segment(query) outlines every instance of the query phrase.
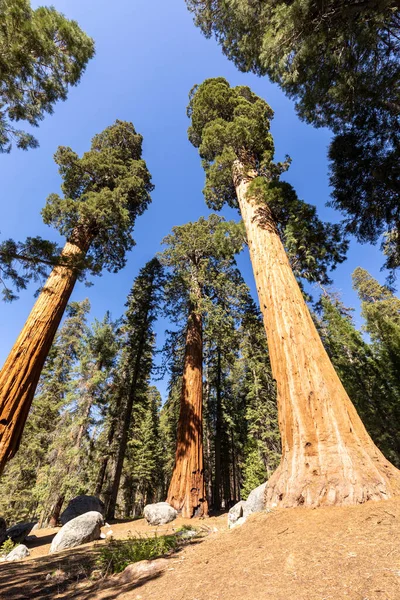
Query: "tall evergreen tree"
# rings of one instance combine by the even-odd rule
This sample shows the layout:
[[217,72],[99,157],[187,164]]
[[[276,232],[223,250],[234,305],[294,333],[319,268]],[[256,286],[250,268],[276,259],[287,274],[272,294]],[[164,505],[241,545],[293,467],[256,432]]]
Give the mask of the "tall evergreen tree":
[[296,101],[297,111],[301,118],[317,126],[329,126],[336,134],[329,150],[333,188],[333,204],[347,215],[347,227],[362,240],[376,242],[383,231],[388,230],[391,243],[386,247],[389,254],[387,265],[396,268],[400,263],[399,213],[400,101],[400,35],[400,8],[394,0],[351,2],[304,0],[265,0],[257,2],[250,0],[185,0],[195,15],[195,21],[206,36],[215,35],[225,53],[240,70],[266,75]]
[[94,42],[79,27],[77,23],[68,19],[52,7],[39,7],[33,11],[28,0],[0,0],[0,20],[1,24],[0,37],[0,152],[10,152],[12,141],[21,149],[37,147],[38,143],[33,135],[15,128],[13,123],[17,121],[27,121],[30,125],[37,126],[46,113],[51,113],[57,100],[66,100],[69,86],[77,85],[88,62],[94,55]]
[[338,298],[325,293],[321,299],[321,314],[317,324],[323,342],[339,376],[346,390],[352,399],[359,414],[370,435],[379,448],[396,466],[400,466],[399,421],[400,417],[399,408],[400,390],[393,380],[393,371],[390,367],[390,361],[383,360],[382,351],[379,344],[370,345],[363,338],[360,332],[356,330],[349,311],[343,305]]
[[[130,432],[133,407],[136,399],[140,396],[147,387],[153,364],[154,342],[154,333],[153,328],[160,305],[163,283],[163,269],[158,259],[154,258],[143,267],[136,278],[126,304],[127,309],[123,323],[125,341],[119,366],[120,374],[119,387],[114,391],[116,404],[115,417],[110,421],[108,438],[111,442],[116,437],[116,448],[112,466],[110,490],[107,496],[107,517],[110,519],[114,517],[117,499]],[[104,471],[104,461],[108,461],[107,454],[103,459],[99,475],[100,480]],[[99,485],[96,491],[100,493]]]
[[128,445],[126,462],[124,466],[125,478],[124,486],[125,502],[125,517],[141,515],[146,504],[162,500],[162,448],[160,436],[159,413],[161,405],[161,395],[154,386],[149,386],[142,397],[137,398],[134,409],[132,428]]
[[151,179],[145,163],[141,158],[142,146],[142,136],[137,133],[131,123],[118,121],[93,138],[91,149],[80,158],[70,148],[60,147],[54,157],[64,181],[62,187],[64,199],[54,193],[49,197],[43,212],[44,221],[55,226],[61,234],[68,238],[61,255],[63,264],[53,269],[0,373],[0,473],[6,463],[16,452],[43,365],[77,278],[85,266],[95,273],[100,273],[104,269],[115,272],[124,266],[126,253],[133,245],[132,231],[137,216],[143,213],[150,201]]
[[353,284],[362,302],[362,314],[366,322],[365,327],[374,343],[376,353],[381,357],[382,365],[386,365],[388,372],[388,378],[396,388],[400,390],[400,299],[396,297],[390,289],[381,285],[365,270],[358,268],[353,272]]
[[113,322],[108,312],[100,323],[97,319],[82,339],[78,356],[79,360],[73,381],[71,383],[67,400],[59,417],[60,435],[56,436],[49,452],[50,458],[46,473],[49,502],[52,506],[50,513],[50,526],[56,526],[65,499],[89,490],[92,456],[90,440],[90,431],[94,421],[94,413],[102,409],[104,404],[118,350],[118,341],[116,335],[117,324]]
[[245,226],[259,299],[268,341],[273,376],[277,383],[279,418],[282,442],[282,462],[269,481],[266,492],[267,506],[315,506],[327,504],[349,504],[390,497],[400,492],[400,473],[384,457],[372,441],[356,412],[323,346],[295,277],[295,273],[311,281],[328,281],[327,268],[343,261],[346,244],[341,239],[339,226],[325,225],[318,219],[314,208],[298,199],[292,187],[278,180],[284,166],[273,163],[274,147],[268,124],[273,114],[268,104],[244,86],[233,88],[222,78],[208,80],[192,89],[188,111],[191,122],[188,138],[199,151],[206,173],[205,199],[210,207],[220,209],[225,203],[240,210]]
[[[8,523],[23,520],[30,520],[42,513],[49,489],[38,475],[47,468],[50,449],[59,435],[60,413],[68,401],[68,396],[74,376],[74,370],[79,356],[82,339],[86,334],[86,318],[90,308],[89,301],[73,302],[68,305],[66,311],[66,318],[57,336],[44,366],[22,439],[20,450],[14,461],[9,462],[1,478],[0,493],[0,502],[2,512]],[[42,519],[46,516],[43,512]]]
[[211,309],[213,296],[217,297],[223,285],[232,275],[234,263],[233,255],[241,249],[243,242],[243,234],[241,226],[232,222],[227,223],[214,214],[207,219],[201,218],[196,222],[173,228],[173,233],[165,238],[164,242],[167,246],[161,257],[161,261],[168,269],[166,289],[166,302],[170,316],[177,320],[184,318],[186,322],[186,335],[184,361],[174,469],[168,492],[167,501],[186,518],[206,515],[208,511],[204,474],[203,439],[203,398],[202,379],[203,357],[203,318],[205,313]]

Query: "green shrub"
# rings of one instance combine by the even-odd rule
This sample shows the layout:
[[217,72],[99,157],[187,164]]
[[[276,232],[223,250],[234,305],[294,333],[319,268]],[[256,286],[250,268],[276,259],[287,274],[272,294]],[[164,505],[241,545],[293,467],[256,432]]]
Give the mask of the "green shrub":
[[5,556],[11,552],[17,545],[9,538],[0,546],[0,556]]
[[176,535],[167,535],[167,536],[139,538],[130,538],[126,540],[115,540],[111,538],[100,550],[97,564],[103,575],[122,572],[129,564],[143,560],[149,560],[163,555],[178,547],[178,540]]

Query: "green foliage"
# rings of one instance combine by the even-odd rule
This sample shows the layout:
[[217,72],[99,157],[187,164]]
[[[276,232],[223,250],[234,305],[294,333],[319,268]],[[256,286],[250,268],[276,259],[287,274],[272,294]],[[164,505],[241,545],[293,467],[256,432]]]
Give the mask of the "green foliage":
[[298,199],[292,186],[279,180],[280,175],[289,167],[289,159],[284,163],[274,163],[274,145],[270,130],[270,121],[273,115],[272,110],[266,102],[254,94],[248,87],[242,86],[231,88],[224,78],[207,79],[191,91],[188,112],[191,122],[188,133],[191,143],[199,149],[206,175],[204,194],[208,206],[218,210],[226,203],[232,207],[238,208],[235,190],[233,171],[239,169],[242,174],[247,172],[252,182],[248,192],[261,203],[268,203],[284,244],[297,274],[311,281],[329,282],[327,270],[344,261],[348,243],[344,240],[340,225],[323,224],[318,218],[314,207]]
[[[155,389],[148,386],[153,367],[155,344],[154,324],[160,310],[164,281],[163,268],[158,259],[154,257],[141,269],[128,296],[126,305],[127,309],[121,324],[122,350],[113,377],[106,427],[108,431],[107,437],[103,436],[99,454],[110,459],[107,471],[108,484],[104,492],[105,503],[109,508],[116,504],[120,484],[122,465],[124,465],[126,510],[130,515],[135,508],[131,498],[136,495],[143,500],[157,493],[161,472],[158,442],[158,416],[160,399]],[[138,500],[139,508],[145,506]]]
[[15,292],[7,286],[9,281],[17,292],[24,290],[31,281],[37,282],[44,278],[48,275],[49,268],[55,266],[59,261],[59,254],[60,250],[57,244],[50,242],[39,237],[28,237],[25,242],[16,242],[11,239],[6,240],[0,243],[0,283],[3,287],[2,291],[3,301],[10,302],[18,298]]
[[178,539],[177,535],[157,536],[152,537],[140,538],[130,538],[127,540],[115,540],[111,538],[99,551],[99,557],[97,561],[97,565],[101,570],[104,575],[121,572],[130,564],[144,560],[150,560],[166,554],[175,549],[178,545]]
[[74,377],[74,369],[81,351],[82,338],[87,334],[86,318],[91,306],[86,300],[80,303],[74,302],[67,306],[65,321],[57,335],[44,367],[23,435],[19,451],[13,460],[8,463],[1,478],[0,495],[0,504],[2,508],[2,514],[8,522],[30,520],[39,515],[43,507],[47,505],[49,496],[59,491],[59,486],[65,477],[65,466],[59,464],[57,447],[63,444],[69,447],[70,443],[65,426],[66,416],[62,416],[62,411],[67,404]]
[[132,233],[137,216],[142,214],[150,202],[150,193],[153,189],[150,173],[141,157],[142,149],[142,136],[137,134],[132,123],[118,121],[93,138],[90,152],[86,152],[81,158],[68,147],[59,147],[55,155],[55,161],[59,166],[59,171],[63,179],[62,189],[64,197],[54,194],[50,195],[42,212],[44,222],[55,227],[60,233],[72,241],[85,240],[84,244],[89,246],[85,267],[89,268],[92,273],[98,273],[104,268],[115,273],[125,265],[125,254],[134,244]]
[[250,439],[244,450],[243,477],[243,484],[241,490],[241,496],[243,500],[247,500],[250,492],[266,481],[268,477],[265,467],[260,455],[257,443]]
[[[321,316],[316,322],[323,342],[335,368],[367,429],[374,441],[387,458],[396,465],[400,466],[399,422],[400,416],[399,407],[400,393],[397,358],[392,362],[387,352],[387,347],[383,341],[376,341],[370,344],[365,341],[360,332],[355,329],[350,313],[336,297],[325,294],[321,300]],[[355,279],[359,282],[363,273],[368,276],[363,285],[365,294],[374,294],[379,286],[368,274],[357,268]]]
[[193,306],[197,311],[202,312],[210,309],[212,298],[217,296],[222,286],[227,284],[229,279],[233,274],[235,265],[233,256],[242,249],[244,242],[244,233],[242,225],[232,221],[226,222],[219,215],[212,214],[206,220],[203,216],[197,221],[173,228],[172,233],[162,241],[166,248],[160,255],[161,262],[168,269],[165,288],[166,308],[168,315],[186,318],[189,311],[189,306]]
[[7,538],[0,547],[0,556],[6,556],[19,544],[14,543],[10,538]]
[[328,125],[336,134],[330,148],[332,183],[334,187],[332,204],[346,214],[348,229],[361,239],[375,242],[386,229],[397,240],[387,264],[391,269],[399,266],[398,219],[400,142],[399,133],[400,78],[399,5],[392,0],[357,2],[339,2],[331,0],[322,3],[315,0],[264,0],[258,3],[251,0],[186,0],[189,8],[195,15],[195,21],[207,37],[214,35],[221,45],[224,52],[241,71],[252,71],[260,75],[268,75],[271,81],[278,83],[288,96],[296,100],[296,109],[301,118],[318,127]]
[[155,387],[151,386],[141,398],[139,394],[133,411],[132,424],[124,469],[124,473],[129,475],[130,482],[134,491],[135,501],[134,514],[141,514],[145,505],[160,499],[162,487],[162,472],[163,454],[160,436],[159,414],[161,405],[161,395]]
[[94,42],[79,27],[76,22],[67,19],[53,8],[42,7],[32,10],[29,0],[0,0],[0,20],[2,25],[0,32],[0,152],[9,152],[13,140],[19,148],[25,149],[37,147],[38,143],[33,135],[15,128],[14,121],[27,121],[30,125],[37,126],[46,113],[52,113],[54,104],[59,100],[66,100],[69,86],[77,85],[88,61],[94,56]]

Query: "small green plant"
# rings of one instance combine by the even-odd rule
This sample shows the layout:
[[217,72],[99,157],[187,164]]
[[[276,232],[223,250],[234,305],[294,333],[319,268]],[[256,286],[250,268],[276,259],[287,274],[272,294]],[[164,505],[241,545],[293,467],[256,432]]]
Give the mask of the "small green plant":
[[0,546],[0,556],[5,556],[9,554],[17,545],[9,538]]
[[178,539],[176,535],[167,535],[142,538],[130,538],[126,540],[115,540],[112,538],[100,549],[99,556],[96,562],[97,566],[101,571],[103,575],[122,572],[129,564],[143,560],[147,560],[159,557],[178,547]]

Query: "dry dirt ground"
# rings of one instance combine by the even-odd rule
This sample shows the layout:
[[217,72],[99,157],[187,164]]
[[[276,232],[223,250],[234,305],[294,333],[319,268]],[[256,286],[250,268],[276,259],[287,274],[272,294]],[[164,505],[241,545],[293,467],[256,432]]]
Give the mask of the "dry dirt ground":
[[[168,558],[166,570],[141,582],[122,585],[115,577],[92,583],[87,577],[100,545],[89,545],[55,555],[39,557],[39,550],[35,550],[36,556],[19,563],[0,565],[0,599],[54,598],[92,600],[400,600],[400,499],[351,507],[336,507],[312,510],[303,508],[279,510],[266,514],[253,515],[243,526],[230,531],[226,530],[226,516],[200,521],[193,521],[193,525],[210,527],[210,534],[204,538],[194,542]],[[132,534],[152,531],[141,520],[131,523],[111,525],[116,537],[125,536],[128,528]],[[64,584],[46,580],[46,575],[58,568],[70,574],[72,580]],[[40,532],[47,545],[50,533]],[[177,528],[181,522],[174,521],[172,526]]]

